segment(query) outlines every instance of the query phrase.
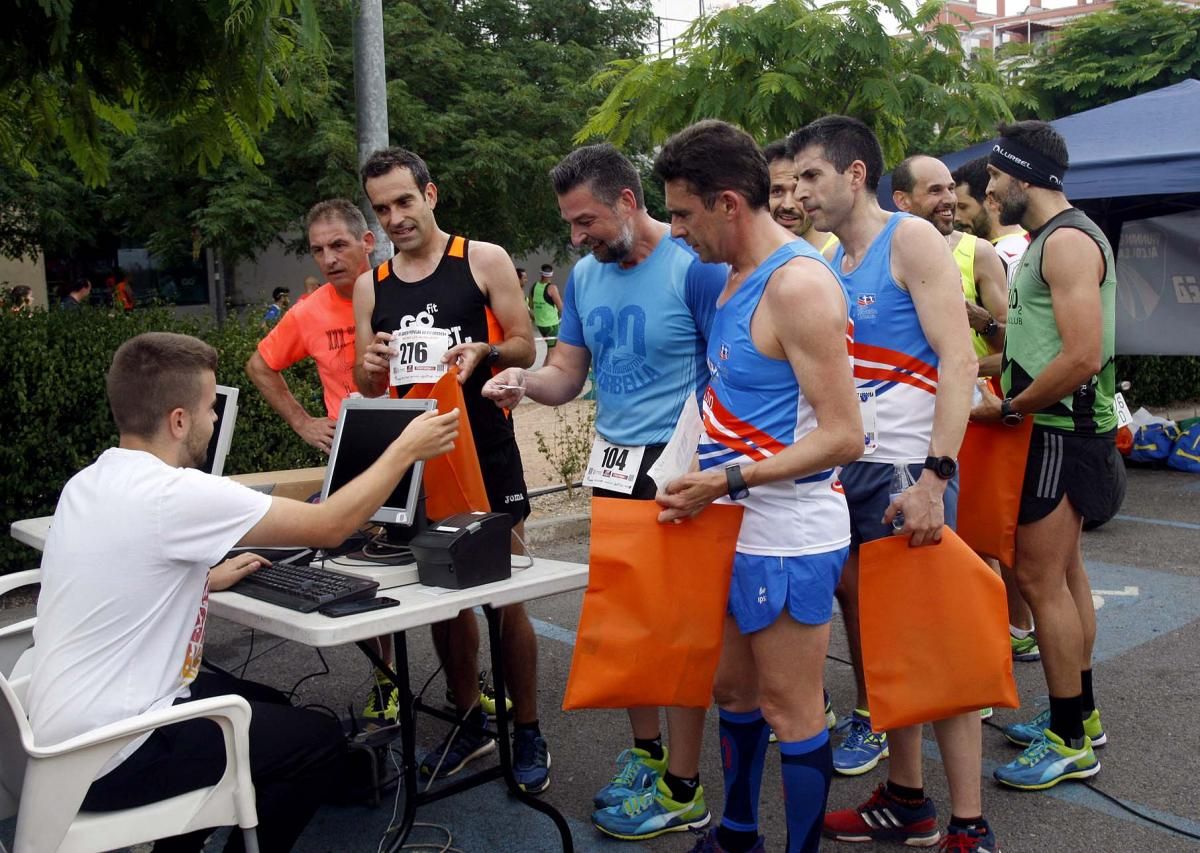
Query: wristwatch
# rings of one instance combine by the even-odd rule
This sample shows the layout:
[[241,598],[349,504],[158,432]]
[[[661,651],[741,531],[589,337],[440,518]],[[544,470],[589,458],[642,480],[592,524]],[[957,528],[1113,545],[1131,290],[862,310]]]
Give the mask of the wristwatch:
[[1001,412],[1001,420],[1005,425],[1012,426],[1017,426],[1021,424],[1024,418],[1024,414],[1013,409],[1011,398],[1005,398],[1001,403],[1000,414]]
[[485,365],[490,367],[499,361],[501,354],[498,348],[494,345],[489,345],[489,351],[484,360]]
[[744,500],[749,494],[749,490],[742,474],[740,466],[735,465],[724,468],[726,476],[728,491],[728,496],[734,500]]
[[995,318],[989,316],[988,320],[984,328],[980,333],[983,337],[990,337],[994,335],[998,332],[1000,327]]
[[955,475],[958,468],[957,462],[954,458],[947,456],[929,456],[924,460],[923,468],[932,471],[942,480],[951,480]]

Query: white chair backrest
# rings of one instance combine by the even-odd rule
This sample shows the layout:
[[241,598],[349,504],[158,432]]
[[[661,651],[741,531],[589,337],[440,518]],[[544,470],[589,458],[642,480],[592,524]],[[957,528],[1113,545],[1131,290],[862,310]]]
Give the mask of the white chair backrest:
[[28,684],[28,676],[11,683],[0,675],[0,818],[10,817],[17,812],[28,760],[25,742],[32,742],[32,736],[22,703]]

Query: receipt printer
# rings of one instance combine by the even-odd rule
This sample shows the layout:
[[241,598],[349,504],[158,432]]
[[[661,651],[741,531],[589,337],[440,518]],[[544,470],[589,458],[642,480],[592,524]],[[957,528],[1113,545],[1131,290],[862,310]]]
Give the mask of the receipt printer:
[[455,589],[463,589],[510,578],[511,574],[510,549],[511,515],[497,513],[469,512],[452,516],[430,526],[412,539],[411,548],[417,564],[420,584]]

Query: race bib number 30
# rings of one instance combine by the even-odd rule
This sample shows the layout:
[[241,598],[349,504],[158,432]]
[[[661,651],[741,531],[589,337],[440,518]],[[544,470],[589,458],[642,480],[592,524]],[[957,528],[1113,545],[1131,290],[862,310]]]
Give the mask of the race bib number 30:
[[450,331],[429,327],[394,330],[391,343],[392,355],[390,362],[390,384],[394,386],[436,382],[447,370],[449,366],[440,361],[452,344]]
[[597,436],[594,442],[583,482],[584,486],[606,489],[624,494],[632,494],[645,450],[644,446],[629,446],[615,445]]

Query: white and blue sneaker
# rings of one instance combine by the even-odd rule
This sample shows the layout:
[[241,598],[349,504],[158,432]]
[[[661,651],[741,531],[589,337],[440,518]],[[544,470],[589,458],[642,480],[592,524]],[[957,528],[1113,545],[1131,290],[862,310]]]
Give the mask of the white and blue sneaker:
[[876,733],[871,730],[869,718],[856,710],[843,725],[846,733],[842,741],[833,751],[833,762],[834,770],[841,775],[854,776],[864,774],[875,768],[882,759],[887,758],[889,754],[886,733]]
[[[1027,722],[1012,724],[1003,728],[1003,735],[1012,743],[1021,747],[1027,747],[1041,736],[1042,732],[1050,726],[1050,710],[1047,708]],[[1084,734],[1089,738],[1094,749],[1102,747],[1107,743],[1107,736],[1103,728],[1098,709],[1094,709],[1084,721]]]
[[1059,736],[1049,729],[1045,729],[1040,737],[1031,743],[1018,758],[994,771],[994,778],[1003,785],[1023,790],[1044,790],[1068,779],[1087,779],[1100,771],[1100,764],[1096,758],[1090,739],[1085,736],[1082,748],[1076,749],[1067,746]]
[[609,783],[597,792],[593,800],[596,809],[602,809],[618,806],[627,798],[640,794],[653,787],[658,778],[666,772],[668,750],[664,749],[662,759],[654,760],[647,751],[635,747],[623,751],[618,757],[617,762],[618,770]]
[[645,840],[667,833],[702,828],[710,822],[711,816],[703,798],[703,786],[697,786],[695,797],[691,802],[683,803],[673,800],[663,778],[658,778],[654,787],[625,799],[620,805],[598,810],[592,814],[593,825],[603,833],[622,840]]

